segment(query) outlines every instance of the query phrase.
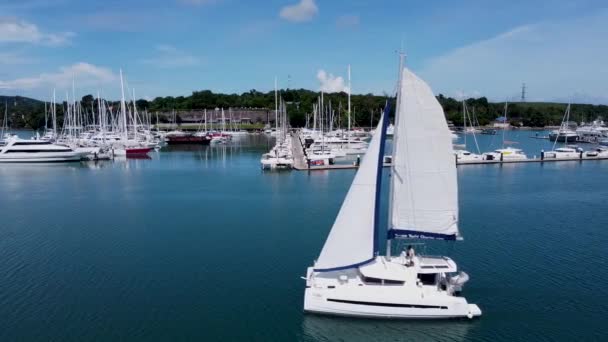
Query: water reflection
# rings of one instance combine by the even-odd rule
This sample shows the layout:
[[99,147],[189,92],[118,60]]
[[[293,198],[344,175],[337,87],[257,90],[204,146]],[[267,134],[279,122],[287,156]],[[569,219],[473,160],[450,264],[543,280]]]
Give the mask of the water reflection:
[[425,321],[421,320],[382,320],[330,317],[311,315],[305,315],[302,324],[301,340],[308,341],[398,341],[406,340],[411,341],[435,341],[439,340],[462,341],[466,340],[470,330],[477,322],[466,319],[458,320]]

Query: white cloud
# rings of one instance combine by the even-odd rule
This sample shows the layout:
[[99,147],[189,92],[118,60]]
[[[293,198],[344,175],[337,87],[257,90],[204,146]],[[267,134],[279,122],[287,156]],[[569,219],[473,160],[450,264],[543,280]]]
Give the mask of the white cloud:
[[336,26],[341,29],[345,29],[357,27],[360,23],[360,19],[359,15],[348,14],[346,15],[342,15],[337,18],[336,22]]
[[26,57],[16,53],[10,52],[0,52],[0,65],[10,65],[29,64],[33,62],[34,61],[30,58]]
[[319,90],[326,93],[343,92],[347,92],[348,88],[343,77],[339,76],[335,76],[329,72],[329,74],[324,70],[320,69],[317,73],[317,78],[320,84]]
[[27,43],[49,45],[54,46],[67,44],[74,35],[72,32],[52,33],[45,33],[40,30],[37,25],[26,21],[8,17],[0,18],[0,43],[4,42],[17,43]]
[[528,100],[532,101],[544,99],[553,100],[568,98],[577,98],[586,102],[601,103],[608,103],[608,92],[606,85],[608,74],[605,58],[608,54],[608,45],[603,43],[608,35],[608,9],[588,16],[557,21],[548,21],[530,25],[520,26],[492,38],[464,46],[427,61],[420,71],[421,75],[431,83],[436,91],[448,95],[460,93],[471,94],[476,90],[482,90],[483,94],[493,100],[518,99],[522,82],[526,83]]
[[60,88],[70,88],[73,80],[80,86],[96,86],[107,83],[112,82],[117,80],[117,75],[107,68],[96,66],[88,63],[80,62],[66,67],[61,67],[59,71],[54,73],[43,73],[37,76],[4,81],[0,80],[0,89],[11,89],[24,90],[55,87]]
[[201,64],[201,60],[197,57],[178,49],[170,45],[162,44],[155,47],[157,54],[155,57],[142,60],[143,63],[162,68],[170,68],[187,67],[196,66]]
[[283,19],[292,22],[304,22],[312,20],[318,13],[318,8],[314,0],[300,0],[300,2],[296,4],[286,6],[281,9],[279,15]]

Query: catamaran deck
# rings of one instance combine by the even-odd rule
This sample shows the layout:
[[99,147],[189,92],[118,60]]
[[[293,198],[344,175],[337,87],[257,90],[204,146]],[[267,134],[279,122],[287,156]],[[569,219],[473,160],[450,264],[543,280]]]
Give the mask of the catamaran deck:
[[[300,171],[311,171],[336,170],[357,169],[359,165],[351,164],[328,165],[318,166],[307,165],[304,151],[303,144],[298,134],[292,134],[291,138],[292,140],[292,152],[294,159],[294,164],[293,169]],[[573,162],[594,161],[608,160],[608,157],[589,157],[584,155],[576,158],[561,158],[557,159],[553,158],[533,158],[521,160],[477,160],[456,162],[457,166],[476,165],[495,165],[510,164],[533,163]],[[390,164],[384,164],[384,168],[390,166]]]

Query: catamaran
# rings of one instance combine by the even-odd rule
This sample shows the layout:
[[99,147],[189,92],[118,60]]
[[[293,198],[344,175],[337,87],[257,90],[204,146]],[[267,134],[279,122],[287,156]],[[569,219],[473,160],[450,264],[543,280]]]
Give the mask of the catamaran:
[[[460,237],[458,226],[458,195],[456,171],[450,134],[443,111],[428,85],[408,69],[400,67],[400,79],[398,91],[391,171],[389,220],[386,255],[379,255],[380,205],[383,161],[389,110],[385,109],[375,134],[361,164],[320,254],[314,265],[307,269],[304,299],[304,311],[314,313],[347,316],[384,318],[448,318],[481,316],[481,311],[477,305],[468,303],[466,299],[458,295],[468,278],[465,272],[458,272],[456,263],[448,257],[418,256],[411,252],[393,255],[391,245],[393,239],[412,238],[425,238],[456,240]],[[419,149],[411,146],[427,146],[431,148]]]

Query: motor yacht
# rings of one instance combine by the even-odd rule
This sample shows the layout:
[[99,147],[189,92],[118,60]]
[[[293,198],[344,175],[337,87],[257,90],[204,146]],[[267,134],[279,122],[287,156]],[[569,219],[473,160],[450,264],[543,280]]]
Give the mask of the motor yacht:
[[560,129],[552,131],[549,135],[549,140],[551,141],[564,142],[576,142],[579,136],[576,131],[566,128],[560,128]]
[[561,147],[551,151],[544,152],[544,159],[576,159],[580,158],[583,154],[583,150],[579,148],[569,147]]
[[524,160],[528,159],[525,153],[520,149],[510,147],[498,149],[492,152],[485,153],[482,155],[484,160],[510,161],[520,160]]
[[63,162],[80,161],[88,153],[75,150],[67,146],[55,144],[49,141],[29,139],[22,139],[12,136],[6,139],[5,145],[0,147],[0,162]]
[[456,157],[456,161],[459,163],[469,163],[473,162],[482,161],[483,160],[483,156],[478,154],[476,154],[466,150],[455,150],[454,153]]

